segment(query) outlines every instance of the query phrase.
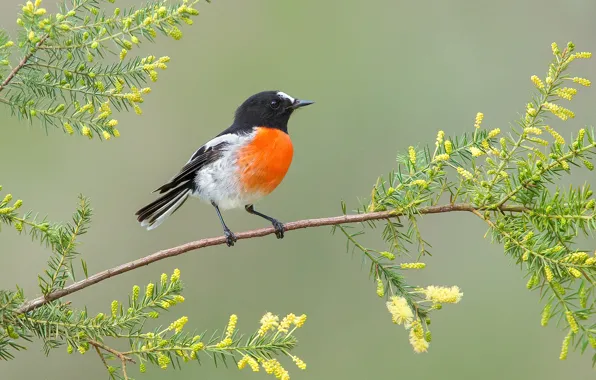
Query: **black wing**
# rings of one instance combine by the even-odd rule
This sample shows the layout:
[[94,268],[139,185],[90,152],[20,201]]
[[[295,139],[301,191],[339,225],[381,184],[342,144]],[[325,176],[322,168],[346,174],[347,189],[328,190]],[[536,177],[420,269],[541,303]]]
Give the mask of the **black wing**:
[[209,146],[210,147],[203,146],[193,154],[188,162],[180,171],[180,172],[167,183],[153,191],[156,192],[163,193],[168,191],[181,185],[187,185],[192,184],[196,176],[198,170],[222,157],[222,149],[229,144],[223,140],[222,142]]

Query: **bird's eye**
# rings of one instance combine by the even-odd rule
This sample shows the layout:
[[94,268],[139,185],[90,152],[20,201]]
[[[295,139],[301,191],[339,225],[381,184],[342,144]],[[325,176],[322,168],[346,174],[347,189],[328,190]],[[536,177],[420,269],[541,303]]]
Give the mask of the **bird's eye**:
[[270,102],[270,106],[272,109],[276,109],[279,108],[280,105],[280,101],[276,99],[275,99]]

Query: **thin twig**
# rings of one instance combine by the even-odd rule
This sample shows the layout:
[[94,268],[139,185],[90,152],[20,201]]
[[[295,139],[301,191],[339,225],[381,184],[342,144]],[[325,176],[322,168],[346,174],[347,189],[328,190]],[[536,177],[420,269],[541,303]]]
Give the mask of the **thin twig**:
[[93,340],[87,340],[89,344],[90,344],[96,348],[97,350],[101,349],[112,354],[124,362],[129,362],[136,363],[133,359],[127,356],[122,353],[107,346],[100,342]]
[[0,85],[0,92],[10,83],[22,68],[26,65],[28,61],[35,53],[46,40],[50,36],[46,34],[37,42],[34,48],[32,48],[30,52],[24,56],[17,66],[16,65],[13,69],[5,79]]
[[109,370],[109,366],[106,361],[98,346],[92,345],[96,351],[100,358],[107,370],[108,368]]
[[[58,299],[110,278],[164,259],[182,254],[191,251],[213,246],[225,244],[226,239],[223,235],[218,237],[207,238],[188,243],[175,247],[159,251],[144,257],[98,273],[47,295],[43,297],[39,297],[26,303],[18,309],[17,313],[25,313]],[[285,231],[289,231],[307,228],[364,222],[403,216],[406,212],[387,211],[313,219],[309,219],[291,222],[284,224]],[[432,214],[463,211],[470,212],[478,210],[472,205],[465,203],[424,207],[419,209],[418,214]],[[275,233],[273,226],[239,233],[235,234],[238,240],[248,239],[266,236]],[[504,212],[526,212],[530,210],[522,206],[511,206],[503,205],[499,209]]]

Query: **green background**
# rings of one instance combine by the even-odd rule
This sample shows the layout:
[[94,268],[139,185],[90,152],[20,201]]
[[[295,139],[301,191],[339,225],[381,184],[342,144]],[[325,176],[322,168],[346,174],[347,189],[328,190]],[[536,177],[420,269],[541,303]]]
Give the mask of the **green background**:
[[[2,183],[6,190],[25,201],[24,208],[38,211],[56,221],[69,219],[80,192],[90,197],[95,210],[94,223],[81,248],[93,273],[181,243],[222,233],[213,208],[198,201],[189,202],[161,227],[149,233],[137,225],[133,212],[154,198],[149,192],[173,175],[198,147],[230,124],[234,109],[250,94],[267,89],[279,89],[299,98],[316,100],[316,104],[295,114],[289,125],[295,148],[294,162],[282,186],[258,205],[260,210],[286,221],[339,214],[342,198],[351,207],[358,206],[358,197],[366,197],[378,176],[395,168],[395,155],[412,144],[433,142],[439,128],[454,136],[471,130],[476,112],[485,112],[484,126],[506,131],[530,97],[532,73],[543,77],[551,57],[550,42],[573,40],[580,51],[596,51],[595,1],[591,0],[545,1],[287,1],[263,0],[202,3],[194,27],[185,27],[182,41],[161,38],[130,53],[169,55],[172,60],[144,104],[144,116],[118,115],[122,137],[105,143],[43,129],[11,118],[7,109],[0,109]],[[308,322],[298,333],[299,346],[295,353],[309,364],[305,373],[284,361],[294,379],[436,379],[594,379],[589,355],[570,354],[568,361],[557,360],[564,333],[553,326],[541,328],[539,294],[526,291],[522,273],[498,246],[483,238],[486,227],[469,214],[429,215],[422,220],[423,233],[433,246],[426,271],[408,273],[410,283],[460,286],[465,294],[461,304],[446,307],[433,317],[433,340],[428,354],[413,354],[404,329],[392,324],[383,301],[378,298],[359,257],[345,253],[345,239],[325,228],[289,232],[284,240],[269,237],[240,242],[232,249],[221,246],[184,254],[106,281],[68,297],[77,308],[87,305],[92,313],[107,312],[113,298],[123,299],[134,283],[142,286],[177,267],[182,270],[187,302],[164,316],[163,324],[187,314],[190,329],[222,328],[231,312],[239,315],[239,328],[249,333],[264,312],[308,314]],[[1,379],[103,379],[107,377],[96,355],[68,356],[63,348],[45,358],[37,341],[13,361],[1,364]],[[0,289],[22,285],[30,298],[38,295],[37,276],[43,269],[49,253],[9,228],[2,231]],[[264,379],[270,375],[215,368],[208,360],[204,366],[188,365],[181,371],[151,368],[142,379]],[[570,107],[579,115],[571,122],[552,121],[565,136],[596,119],[595,90],[582,88]],[[223,214],[234,232],[261,227],[268,224],[239,210]],[[0,1],[0,26],[15,34],[18,0]],[[574,65],[574,74],[596,80],[595,64],[583,61]],[[384,247],[376,232],[364,240],[368,246]],[[592,178],[583,170],[573,178],[577,185]],[[134,2],[116,1],[121,8]],[[45,3],[49,11],[55,10],[50,0]]]

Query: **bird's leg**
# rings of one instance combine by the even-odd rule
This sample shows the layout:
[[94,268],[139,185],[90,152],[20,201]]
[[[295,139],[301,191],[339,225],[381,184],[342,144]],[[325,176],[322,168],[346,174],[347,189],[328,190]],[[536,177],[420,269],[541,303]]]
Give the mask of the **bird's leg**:
[[248,213],[256,215],[261,217],[271,222],[275,230],[275,234],[278,239],[282,239],[284,237],[284,233],[285,229],[283,223],[282,223],[274,218],[268,216],[255,210],[254,209],[254,205],[250,204],[245,206],[245,209]]
[[233,246],[237,239],[233,232],[228,228],[224,221],[218,206],[214,201],[210,203],[214,206],[224,231],[224,234],[226,238],[226,243],[228,247]]

